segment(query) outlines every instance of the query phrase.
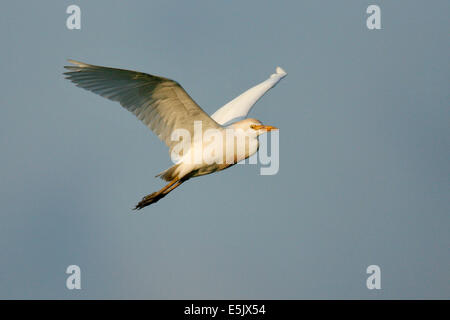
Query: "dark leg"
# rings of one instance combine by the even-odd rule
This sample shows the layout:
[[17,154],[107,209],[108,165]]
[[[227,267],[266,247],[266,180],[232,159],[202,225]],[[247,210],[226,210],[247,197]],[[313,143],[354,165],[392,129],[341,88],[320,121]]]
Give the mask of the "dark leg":
[[184,182],[184,181],[180,180],[176,178],[159,191],[153,193],[146,196],[138,203],[134,209],[135,210],[139,210],[154,203],[158,201]]

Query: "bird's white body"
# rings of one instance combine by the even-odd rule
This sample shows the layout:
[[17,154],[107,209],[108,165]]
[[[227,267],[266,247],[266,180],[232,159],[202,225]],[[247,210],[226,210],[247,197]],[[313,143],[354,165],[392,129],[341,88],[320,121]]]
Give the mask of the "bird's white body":
[[257,131],[249,129],[251,125],[263,125],[257,119],[244,119],[228,126],[214,131],[199,138],[193,141],[185,154],[179,158],[175,165],[175,171],[172,172],[171,176],[165,179],[169,181],[175,176],[183,178],[189,175],[193,177],[207,174],[225,169],[251,156],[257,152],[259,147],[258,136],[266,131]]

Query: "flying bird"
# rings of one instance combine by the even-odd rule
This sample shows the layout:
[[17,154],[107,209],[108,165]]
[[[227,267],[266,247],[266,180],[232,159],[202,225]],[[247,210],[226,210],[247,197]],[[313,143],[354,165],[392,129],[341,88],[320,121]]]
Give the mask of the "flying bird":
[[[134,208],[139,210],[156,202],[191,178],[204,175],[223,170],[256,153],[259,147],[258,136],[266,132],[278,129],[276,127],[264,125],[258,120],[250,118],[235,121],[246,116],[255,103],[270,89],[288,74],[280,67],[266,80],[248,90],[219,109],[214,114],[210,116],[192,99],[179,83],[171,79],[139,72],[93,65],[73,60],[68,60],[73,66],[64,66],[68,71],[63,74],[77,86],[95,93],[108,99],[119,102],[124,108],[131,112],[159,137],[169,148],[169,152],[176,161],[174,165],[157,175],[169,183],[160,190],[144,197]],[[207,132],[213,132],[212,139],[203,139]],[[181,133],[179,139],[174,139],[174,133]],[[240,138],[245,140],[244,144],[235,143]],[[211,152],[205,152],[205,148],[210,148]],[[233,137],[229,139],[230,131]],[[197,135],[199,129],[201,134]]]

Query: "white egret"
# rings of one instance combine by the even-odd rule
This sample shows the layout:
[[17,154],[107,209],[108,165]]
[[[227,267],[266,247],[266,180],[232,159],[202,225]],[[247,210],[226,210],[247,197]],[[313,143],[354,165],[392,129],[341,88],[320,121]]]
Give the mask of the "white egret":
[[[117,101],[125,108],[131,112],[157,135],[169,147],[169,151],[172,155],[181,141],[174,139],[173,133],[180,129],[191,137],[195,137],[195,129],[196,123],[201,123],[201,133],[213,130],[219,134],[219,138],[205,142],[201,139],[193,138],[182,150],[176,163],[172,166],[158,175],[169,183],[162,189],[146,196],[136,205],[135,209],[140,209],[158,201],[190,178],[208,174],[225,169],[252,155],[257,152],[259,145],[257,137],[266,132],[277,129],[272,126],[263,125],[259,120],[249,118],[226,125],[237,118],[246,117],[252,107],[268,90],[276,85],[287,73],[280,67],[276,67],[276,72],[263,82],[248,90],[219,109],[211,117],[203,111],[177,82],[169,79],[139,72],[92,65],[72,60],[68,61],[74,65],[64,67],[69,70],[64,73],[66,77],[80,87],[93,92],[111,100]],[[234,139],[225,139],[229,131],[246,139],[246,144],[235,146]],[[212,146],[221,152],[212,152],[203,157],[198,161],[193,161],[194,155],[198,153],[204,155],[204,148]]]

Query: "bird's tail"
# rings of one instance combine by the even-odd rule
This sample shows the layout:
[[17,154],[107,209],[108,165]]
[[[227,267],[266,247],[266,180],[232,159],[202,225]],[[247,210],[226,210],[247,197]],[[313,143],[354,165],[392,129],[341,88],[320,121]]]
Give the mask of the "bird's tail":
[[160,190],[156,192],[154,192],[142,198],[142,200],[135,206],[134,210],[139,210],[156,202],[163,198],[169,193],[184,182],[184,180],[181,180],[177,178],[173,180],[163,188]]
[[156,175],[156,177],[160,177],[162,179],[166,181],[172,181],[176,178],[178,174],[177,170],[179,166],[179,164],[176,164],[166,170]]

